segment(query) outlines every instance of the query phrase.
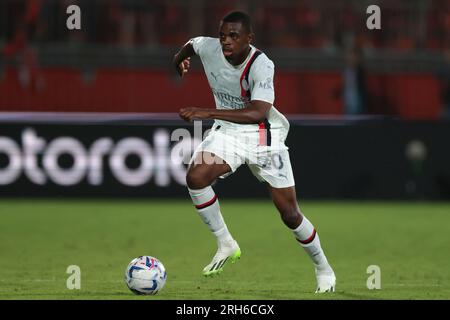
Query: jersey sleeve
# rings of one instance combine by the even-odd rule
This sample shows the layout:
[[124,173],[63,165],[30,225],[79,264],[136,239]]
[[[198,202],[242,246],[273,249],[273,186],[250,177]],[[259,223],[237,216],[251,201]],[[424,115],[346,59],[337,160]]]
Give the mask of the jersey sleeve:
[[200,36],[198,37],[192,38],[190,41],[193,47],[194,51],[197,55],[201,57],[204,55],[206,48],[208,39],[210,39],[207,37]]
[[252,68],[250,73],[252,79],[251,84],[251,100],[261,100],[273,104],[275,98],[273,81],[274,73],[274,66],[273,62],[269,60],[259,64],[255,64]]

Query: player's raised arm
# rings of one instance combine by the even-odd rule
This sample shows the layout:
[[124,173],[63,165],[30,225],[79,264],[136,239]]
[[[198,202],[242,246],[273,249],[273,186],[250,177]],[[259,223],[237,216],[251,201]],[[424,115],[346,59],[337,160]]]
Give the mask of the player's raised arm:
[[192,44],[189,40],[179,51],[179,52],[174,55],[173,60],[173,64],[177,72],[180,76],[181,77],[183,77],[185,73],[187,73],[190,66],[190,57],[194,56],[195,52]]

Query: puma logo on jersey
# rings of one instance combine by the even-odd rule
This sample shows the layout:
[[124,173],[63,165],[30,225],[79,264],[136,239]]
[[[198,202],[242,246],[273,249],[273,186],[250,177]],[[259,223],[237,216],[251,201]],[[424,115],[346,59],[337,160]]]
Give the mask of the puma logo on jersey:
[[278,176],[281,177],[285,177],[283,178],[288,179],[286,175],[279,173]]
[[215,82],[216,80],[217,82],[217,77],[219,77],[213,74],[215,73],[211,72],[209,73],[214,77]]

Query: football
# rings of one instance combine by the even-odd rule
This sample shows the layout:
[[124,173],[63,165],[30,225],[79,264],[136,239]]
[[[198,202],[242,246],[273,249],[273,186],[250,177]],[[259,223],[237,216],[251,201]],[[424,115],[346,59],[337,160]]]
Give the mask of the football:
[[150,256],[141,256],[132,260],[127,267],[125,273],[125,281],[129,289],[134,293],[140,295],[154,295],[161,291],[165,284],[167,276],[164,265],[157,258]]

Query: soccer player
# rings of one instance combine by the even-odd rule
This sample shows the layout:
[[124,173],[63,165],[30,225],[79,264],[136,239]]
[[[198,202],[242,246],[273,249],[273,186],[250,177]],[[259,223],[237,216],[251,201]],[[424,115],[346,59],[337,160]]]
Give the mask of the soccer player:
[[314,264],[317,283],[316,293],[331,292],[335,290],[336,277],[321,247],[319,237],[313,225],[301,212],[296,199],[295,184],[288,151],[285,142],[289,128],[289,121],[273,106],[274,98],[274,64],[266,55],[251,44],[254,37],[249,16],[244,12],[235,11],[226,15],[220,23],[219,38],[197,37],[187,42],[173,58],[174,67],[182,78],[190,66],[190,57],[198,55],[202,62],[207,78],[215,99],[216,108],[200,108],[192,107],[182,108],[179,114],[182,119],[190,122],[196,119],[215,119],[214,124],[209,134],[196,149],[189,165],[186,180],[190,196],[201,218],[217,239],[218,249],[212,260],[203,270],[203,274],[207,276],[220,273],[228,262],[237,260],[241,254],[240,247],[230,233],[221,213],[218,198],[210,185],[219,177],[223,178],[232,173],[242,164],[246,163],[257,179],[267,184],[274,203],[287,227],[291,229],[296,239],[305,250]]

